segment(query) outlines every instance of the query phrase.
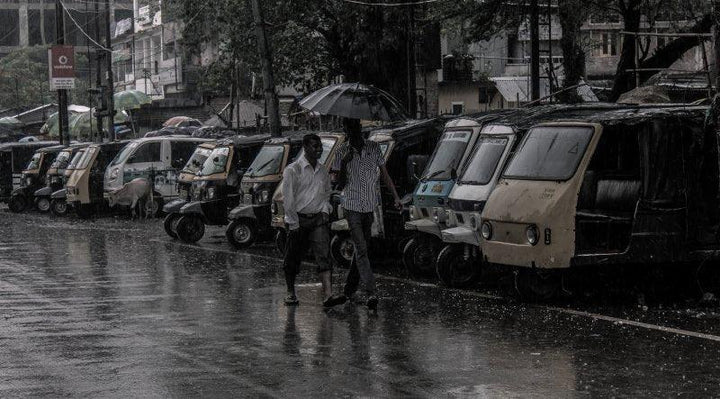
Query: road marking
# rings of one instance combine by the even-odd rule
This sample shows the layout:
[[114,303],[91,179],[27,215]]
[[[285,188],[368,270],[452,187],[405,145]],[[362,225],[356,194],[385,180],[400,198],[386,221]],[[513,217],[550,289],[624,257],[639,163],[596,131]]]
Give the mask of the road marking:
[[[647,323],[598,314],[577,310],[541,305],[533,305],[536,309],[541,309],[599,320],[651,330],[713,341],[720,342],[720,336],[675,328]],[[399,282],[422,287],[442,289],[459,294],[471,296],[479,298],[497,300],[509,300],[505,297],[466,290],[439,286],[438,284],[416,281],[400,277],[389,276],[375,273],[377,277],[384,280]],[[254,257],[264,259],[279,261],[282,259],[272,256],[204,247],[197,245],[193,245],[171,241],[165,241],[157,239],[151,239],[150,241],[165,243],[204,250],[229,253]],[[312,262],[303,262],[303,265],[312,265]]]

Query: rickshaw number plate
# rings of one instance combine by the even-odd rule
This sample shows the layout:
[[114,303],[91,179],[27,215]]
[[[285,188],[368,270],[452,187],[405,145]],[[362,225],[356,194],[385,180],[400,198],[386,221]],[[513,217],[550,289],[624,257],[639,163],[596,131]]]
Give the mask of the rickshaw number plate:
[[441,184],[437,184],[433,186],[431,191],[437,193],[439,193],[443,191],[444,186]]

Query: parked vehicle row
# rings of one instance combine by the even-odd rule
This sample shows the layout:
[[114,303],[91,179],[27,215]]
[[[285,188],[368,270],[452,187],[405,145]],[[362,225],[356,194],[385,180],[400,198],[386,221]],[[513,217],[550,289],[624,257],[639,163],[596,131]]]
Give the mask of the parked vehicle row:
[[[402,210],[394,209],[388,189],[377,187],[379,201],[372,230],[379,253],[397,252],[411,275],[435,275],[445,285],[462,288],[478,282],[489,264],[514,273],[518,290],[531,298],[547,298],[559,292],[565,271],[592,265],[626,265],[715,261],[720,255],[718,189],[720,180],[717,137],[703,124],[707,107],[678,105],[637,106],[610,104],[552,105],[492,112],[449,120],[435,119],[404,122],[367,130],[368,139],[378,142],[404,205]],[[285,166],[302,154],[301,143],[306,132],[288,132],[278,139],[264,135],[215,140],[168,136],[140,139],[135,141],[62,147],[45,144],[27,163],[24,189],[13,192],[26,195],[25,205],[35,203],[38,210],[62,213],[61,175],[65,169],[67,202],[81,217],[105,209],[107,196],[139,177],[151,182],[152,194],[142,209],[148,214],[166,213],[164,226],[168,236],[192,243],[202,238],[206,225],[227,225],[226,236],[233,248],[244,249],[258,241],[274,239],[282,252],[285,234],[281,180]],[[339,191],[333,198],[331,254],[338,264],[349,264],[354,253]],[[321,162],[333,168],[337,151],[346,138],[341,132],[320,132],[324,150]]]

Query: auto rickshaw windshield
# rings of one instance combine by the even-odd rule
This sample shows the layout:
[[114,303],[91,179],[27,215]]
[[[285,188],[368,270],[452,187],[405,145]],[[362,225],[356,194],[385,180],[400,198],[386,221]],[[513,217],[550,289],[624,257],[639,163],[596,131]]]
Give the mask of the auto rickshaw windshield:
[[574,174],[584,154],[593,134],[593,129],[589,127],[557,126],[545,126],[531,129],[526,138],[505,171],[504,177],[514,179],[564,181],[570,179]]
[[98,149],[95,147],[89,147],[84,153],[83,157],[81,158],[76,167],[76,169],[83,170],[81,169],[86,169],[89,165],[90,161],[95,153]]
[[85,153],[85,149],[82,149],[77,152],[73,157],[66,169],[71,170],[76,169],[77,166]]
[[212,152],[212,150],[207,148],[201,147],[197,147],[194,152],[190,159],[183,168],[182,172],[196,174],[197,172],[203,165]]
[[472,185],[485,185],[489,183],[495,173],[495,171],[508,143],[508,137],[502,137],[480,136],[469,161],[466,165],[460,178],[460,183]]
[[472,131],[450,131],[443,134],[426,168],[421,180],[448,180],[452,178],[452,170],[457,170],[458,166],[470,140]]
[[40,152],[36,152],[28,163],[28,164],[25,169],[28,170],[38,169],[40,167],[40,163],[42,158],[42,154]]
[[71,153],[70,151],[61,151],[57,156],[51,165],[50,168],[55,169],[57,169],[65,167],[70,159]]
[[279,173],[285,150],[285,146],[281,144],[277,145],[264,145],[246,172],[247,177],[261,177]]
[[229,157],[230,147],[216,147],[205,160],[200,171],[196,174],[205,176],[225,172],[227,161]]
[[114,158],[110,165],[112,166],[120,164],[126,161],[129,156],[133,153],[135,149],[139,144],[139,142],[131,142]]

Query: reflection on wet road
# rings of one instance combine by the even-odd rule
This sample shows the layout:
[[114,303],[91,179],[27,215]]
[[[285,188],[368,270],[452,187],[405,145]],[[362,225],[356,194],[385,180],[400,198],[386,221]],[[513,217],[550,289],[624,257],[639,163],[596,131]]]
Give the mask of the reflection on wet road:
[[220,397],[536,397],[615,396],[717,396],[720,392],[719,341],[634,326],[538,306],[530,306],[393,278],[380,278],[380,313],[370,316],[363,307],[345,306],[326,312],[320,307],[319,287],[309,269],[300,276],[299,308],[285,308],[281,265],[269,249],[249,253],[233,252],[218,239],[208,238],[196,246],[179,245],[166,237],[158,221],[127,221],[108,219],[87,222],[1,212],[0,217],[0,328],[0,396],[184,397],[193,396]]

